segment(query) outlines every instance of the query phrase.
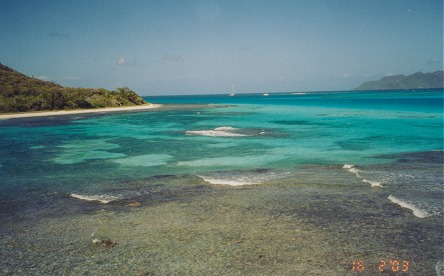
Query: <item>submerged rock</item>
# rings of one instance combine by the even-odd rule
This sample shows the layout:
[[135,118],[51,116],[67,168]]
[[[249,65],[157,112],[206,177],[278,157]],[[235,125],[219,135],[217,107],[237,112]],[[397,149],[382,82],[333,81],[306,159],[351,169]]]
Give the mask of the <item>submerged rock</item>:
[[110,248],[111,248],[118,244],[117,243],[112,241],[113,240],[107,239],[105,240],[93,239],[93,243],[98,246]]

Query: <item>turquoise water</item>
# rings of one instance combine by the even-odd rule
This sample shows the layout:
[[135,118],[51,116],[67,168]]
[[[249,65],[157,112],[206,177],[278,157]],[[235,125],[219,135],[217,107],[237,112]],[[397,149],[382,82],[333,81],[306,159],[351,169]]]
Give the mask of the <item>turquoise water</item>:
[[[0,122],[0,177],[1,219],[9,223],[5,232],[12,233],[26,220],[55,216],[72,219],[72,215],[88,211],[93,203],[75,199],[69,195],[79,195],[83,198],[105,200],[117,204],[134,200],[146,203],[154,195],[161,195],[163,202],[178,197],[183,188],[195,183],[204,191],[216,188],[253,187],[252,193],[270,187],[307,184],[310,189],[321,186],[342,185],[344,198],[356,196],[356,188],[373,200],[404,211],[403,218],[410,227],[413,220],[416,227],[424,227],[424,235],[435,233],[429,242],[438,243],[438,249],[427,243],[423,249],[431,254],[428,260],[433,266],[417,271],[428,271],[440,266],[442,247],[443,186],[443,91],[384,91],[376,92],[273,93],[268,96],[260,94],[237,95],[233,97],[222,95],[147,97],[149,102],[164,104],[162,109],[142,112],[4,120]],[[14,272],[10,265],[0,265],[0,270]],[[309,220],[312,209],[299,216]],[[381,215],[385,216],[387,210],[378,209]],[[336,204],[333,197],[327,204]],[[2,235],[4,245],[7,237]]]
[[[197,130],[191,138],[200,145],[191,147],[192,151],[200,154],[182,158],[178,165],[193,168],[192,173],[219,171],[227,170],[226,175],[232,175],[235,170],[263,168],[289,173],[304,165],[337,165],[349,164],[369,168],[363,171],[353,172],[366,183],[383,186],[393,194],[427,208],[429,213],[442,214],[442,201],[443,109],[443,91],[429,91],[333,92],[301,93],[278,93],[267,96],[260,94],[237,95],[233,97],[222,95],[206,95],[187,97],[156,97],[149,99],[156,103],[200,103],[225,105],[225,106],[188,114],[184,123],[174,130],[180,133]],[[214,131],[221,127],[233,127],[227,133]],[[245,135],[240,137],[229,137],[230,133]],[[182,117],[177,116],[177,123],[181,123]],[[398,185],[407,186],[400,190]]]
[[[390,155],[443,150],[442,92],[386,92],[382,93],[345,93],[279,94],[266,97],[260,95],[172,97],[155,97],[147,99],[155,103],[193,103],[220,104],[220,106],[201,106],[195,109],[111,115],[86,118],[77,117],[10,120],[1,122],[1,171],[6,182],[1,186],[35,185],[45,178],[45,187],[58,186],[63,179],[64,187],[53,187],[68,192],[75,187],[82,186],[87,190],[92,183],[105,181],[148,177],[163,174],[196,174],[207,172],[264,168],[265,169],[288,170],[301,165],[383,164],[395,160],[396,156],[381,158]],[[83,181],[78,181],[81,173]]]

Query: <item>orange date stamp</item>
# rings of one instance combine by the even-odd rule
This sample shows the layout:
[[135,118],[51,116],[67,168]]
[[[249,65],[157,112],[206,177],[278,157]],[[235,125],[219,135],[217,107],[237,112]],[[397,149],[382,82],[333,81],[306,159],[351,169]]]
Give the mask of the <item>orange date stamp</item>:
[[351,270],[355,271],[360,272],[373,269],[376,272],[382,272],[380,273],[389,272],[399,272],[403,273],[409,271],[409,261],[407,260],[389,259],[391,260],[381,260],[377,263],[367,263],[362,260],[353,260],[351,263]]

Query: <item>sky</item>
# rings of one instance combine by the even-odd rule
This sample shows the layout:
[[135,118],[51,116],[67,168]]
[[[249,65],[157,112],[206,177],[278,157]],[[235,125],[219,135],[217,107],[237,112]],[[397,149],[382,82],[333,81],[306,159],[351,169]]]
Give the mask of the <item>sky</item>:
[[433,72],[443,68],[443,0],[241,0],[157,0],[124,1],[114,0],[0,0],[0,62],[27,75],[53,81],[65,86],[113,89],[126,86],[143,96],[162,95],[227,93],[245,93],[349,90],[368,80],[375,80],[391,75]]

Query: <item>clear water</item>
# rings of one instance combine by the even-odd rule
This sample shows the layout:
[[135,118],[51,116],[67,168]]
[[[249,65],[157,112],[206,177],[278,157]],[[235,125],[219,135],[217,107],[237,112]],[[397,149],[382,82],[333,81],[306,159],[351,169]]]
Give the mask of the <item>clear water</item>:
[[[148,101],[166,105],[161,109],[143,112],[4,120],[0,122],[0,213],[2,224],[0,251],[5,261],[0,264],[0,274],[110,274],[134,273],[169,274],[283,274],[344,275],[353,272],[352,260],[372,264],[360,273],[375,273],[375,264],[384,259],[410,260],[409,271],[421,275],[439,274],[443,264],[443,91],[422,91],[343,92],[262,94],[149,97]],[[111,249],[97,248],[91,241],[93,237],[118,239],[118,246]],[[111,202],[107,204],[83,199],[99,199]],[[158,236],[146,238],[148,228]],[[130,202],[137,202],[141,208],[128,207]],[[148,218],[162,229],[146,224]],[[82,264],[86,260],[94,260],[87,267]],[[175,248],[171,239],[180,239]],[[272,230],[273,238],[264,234]],[[184,238],[188,247],[181,247]],[[221,252],[224,246],[232,249]]]

